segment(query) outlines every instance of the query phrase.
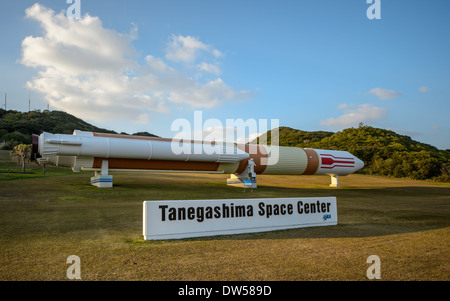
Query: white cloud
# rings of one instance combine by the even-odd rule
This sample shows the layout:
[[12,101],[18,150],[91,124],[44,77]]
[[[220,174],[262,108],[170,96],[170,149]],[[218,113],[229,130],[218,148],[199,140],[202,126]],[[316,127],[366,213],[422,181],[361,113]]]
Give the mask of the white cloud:
[[399,92],[392,90],[377,88],[375,88],[367,92],[370,94],[374,94],[381,100],[386,100],[402,96],[403,94]]
[[321,121],[320,124],[326,126],[340,128],[344,128],[358,125],[360,122],[367,123],[379,120],[387,115],[388,110],[384,108],[377,107],[371,104],[365,104],[359,105],[355,107],[351,105],[343,104],[338,105],[338,109],[344,110],[344,114],[337,118],[331,118]]
[[202,85],[192,80],[187,80],[183,83],[179,82],[184,87],[181,89],[177,89],[171,92],[168,99],[175,103],[184,104],[189,104],[196,107],[213,107],[219,104],[222,100],[222,98],[231,99],[237,98],[237,93],[233,89],[228,86],[219,78],[212,81],[207,82],[206,84]]
[[[100,19],[86,14],[79,20],[67,18],[63,12],[57,14],[41,5],[36,4],[26,10],[26,17],[37,21],[43,30],[43,36],[28,36],[23,40],[21,64],[38,69],[37,75],[27,83],[29,88],[42,93],[53,109],[59,109],[92,121],[101,121],[118,119],[131,121],[137,123],[146,123],[153,112],[168,113],[173,105],[185,105],[190,108],[201,107],[213,107],[221,104],[225,101],[247,98],[251,93],[247,91],[237,91],[227,85],[222,79],[218,77],[206,80],[199,78],[194,79],[186,74],[168,65],[165,61],[150,54],[146,56],[143,64],[138,62],[138,55],[132,44],[137,38],[137,27],[133,26],[128,35],[104,28]],[[195,38],[179,36],[172,36],[172,40],[177,42],[169,47],[167,55],[173,59],[177,57],[183,62],[202,57],[202,51],[215,58],[221,55],[219,51]],[[200,70],[218,76],[220,69],[214,69],[214,65],[205,63]]]
[[217,75],[221,75],[221,73],[222,73],[220,69],[217,65],[211,64],[204,62],[203,62],[199,64],[198,63],[197,68],[201,71],[202,71],[210,73]]
[[427,92],[429,89],[429,87],[427,86],[421,86],[420,88],[419,86],[419,91],[423,93]]
[[179,62],[192,62],[196,60],[198,56],[200,56],[202,52],[210,53],[212,55],[217,58],[223,55],[221,52],[210,45],[205,44],[195,37],[178,35],[179,36],[172,35],[169,40],[168,46],[166,49],[166,58],[169,60]]
[[65,17],[63,13],[55,15],[53,11],[36,4],[26,10],[26,16],[39,22],[46,33],[44,37],[26,37],[22,43],[22,63],[28,66],[37,67],[52,68],[71,75],[81,73],[94,73],[98,70],[106,70],[112,72],[118,72],[134,67],[134,62],[127,58],[135,55],[134,50],[131,46],[131,42],[136,38],[136,27],[128,34],[119,34],[113,31],[103,28],[101,21],[96,17],[86,16],[78,21]]

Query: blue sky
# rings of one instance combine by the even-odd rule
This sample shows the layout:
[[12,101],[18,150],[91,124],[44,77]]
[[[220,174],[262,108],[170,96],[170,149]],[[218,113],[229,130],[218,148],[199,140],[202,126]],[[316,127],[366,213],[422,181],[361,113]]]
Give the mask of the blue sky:
[[279,125],[308,131],[321,130],[338,131],[350,127],[357,127],[359,123],[393,130],[442,149],[450,148],[450,40],[448,35],[450,3],[444,0],[380,0],[381,19],[368,19],[366,12],[371,5],[364,0],[343,1],[327,0],[303,1],[172,1],[119,1],[81,0],[81,20],[68,19],[66,0],[20,1],[1,1],[1,53],[0,96],[7,92],[8,108],[27,112],[29,90],[31,95],[31,109],[43,109],[64,110],[98,126],[129,133],[146,131],[165,137],[171,137],[176,133],[170,129],[174,120],[181,118],[193,121],[194,111],[201,111],[204,120],[215,119],[225,125],[226,119],[279,119]]

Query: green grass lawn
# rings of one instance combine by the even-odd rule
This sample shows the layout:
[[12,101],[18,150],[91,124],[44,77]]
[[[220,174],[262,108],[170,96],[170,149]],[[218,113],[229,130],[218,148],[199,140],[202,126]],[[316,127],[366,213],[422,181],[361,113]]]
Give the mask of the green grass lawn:
[[[329,176],[259,176],[258,189],[252,192],[226,186],[227,175],[142,173],[114,173],[114,189],[100,189],[89,185],[92,172],[73,173],[70,169],[48,167],[45,176],[40,167],[29,168],[30,174],[6,173],[19,167],[9,159],[8,152],[0,151],[0,280],[66,280],[67,257],[74,254],[81,258],[81,280],[366,280],[367,256],[378,255],[381,260],[381,280],[450,280],[449,256],[450,252],[450,184],[362,175],[352,175],[340,178],[341,188],[329,188]],[[142,234],[142,207],[145,200],[252,198],[286,197],[337,196],[339,225],[258,233],[163,241],[144,241]]]

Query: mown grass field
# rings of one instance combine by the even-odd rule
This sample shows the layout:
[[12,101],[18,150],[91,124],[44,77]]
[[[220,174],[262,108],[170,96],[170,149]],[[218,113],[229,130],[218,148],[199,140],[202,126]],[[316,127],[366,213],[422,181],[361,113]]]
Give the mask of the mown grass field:
[[[259,176],[259,189],[252,192],[226,186],[227,175],[201,175],[142,173],[114,173],[114,189],[100,189],[89,185],[91,172],[73,173],[68,169],[48,167],[44,176],[39,168],[34,168],[30,174],[5,173],[19,167],[10,161],[8,152],[0,150],[0,280],[66,280],[67,257],[74,254],[81,258],[81,280],[325,280],[366,280],[367,256],[378,255],[381,260],[381,280],[450,280],[450,184],[360,175],[352,175],[340,178],[341,188],[328,188],[329,176]],[[259,233],[164,241],[144,241],[142,234],[142,205],[143,200],[293,197],[311,197],[316,196],[336,196],[338,207],[338,226],[307,228]]]

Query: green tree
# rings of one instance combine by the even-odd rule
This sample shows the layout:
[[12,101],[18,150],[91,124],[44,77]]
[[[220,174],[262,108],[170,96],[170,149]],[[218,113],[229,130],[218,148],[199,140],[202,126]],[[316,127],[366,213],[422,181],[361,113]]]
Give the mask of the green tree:
[[11,152],[11,158],[21,165],[22,169],[22,172],[25,173],[26,169],[26,163],[29,163],[31,158],[31,145],[25,144],[20,144],[16,146],[15,146]]
[[2,136],[2,140],[6,142],[3,148],[4,149],[12,150],[15,146],[21,144],[25,144],[31,142],[30,139],[23,134],[19,132],[15,131],[10,133],[5,134]]

